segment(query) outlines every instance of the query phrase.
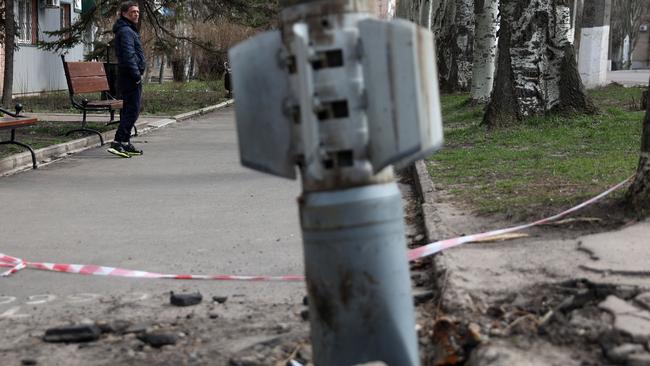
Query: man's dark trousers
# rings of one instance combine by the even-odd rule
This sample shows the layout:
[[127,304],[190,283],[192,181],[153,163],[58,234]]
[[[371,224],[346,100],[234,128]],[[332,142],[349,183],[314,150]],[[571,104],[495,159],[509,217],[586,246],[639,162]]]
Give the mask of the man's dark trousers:
[[121,92],[121,96],[123,101],[123,107],[120,114],[120,123],[115,136],[115,141],[122,142],[129,142],[131,131],[139,116],[142,98],[142,82],[139,82],[131,77],[126,70],[121,71],[118,79],[119,87]]

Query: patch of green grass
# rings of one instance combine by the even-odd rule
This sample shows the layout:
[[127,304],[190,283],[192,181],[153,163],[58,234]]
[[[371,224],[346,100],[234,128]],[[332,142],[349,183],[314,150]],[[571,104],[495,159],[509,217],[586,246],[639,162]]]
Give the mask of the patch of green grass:
[[538,217],[559,210],[600,192],[634,173],[639,158],[641,122],[644,112],[625,102],[633,96],[640,97],[641,89],[609,86],[589,93],[600,108],[601,113],[596,115],[555,116],[532,118],[515,127],[489,131],[481,124],[483,107],[470,105],[468,95],[456,94],[442,96],[443,119],[445,128],[445,147],[428,159],[428,167],[433,180],[446,186],[455,197],[482,214],[500,213],[521,218]]
[[[143,92],[143,115],[172,115],[202,108],[219,103],[225,100],[226,93],[221,81],[193,81],[185,83],[168,82],[161,84],[153,83],[145,84]],[[67,91],[49,93],[37,96],[16,98],[15,102],[23,104],[26,112],[33,112],[80,113],[80,111],[73,108]],[[100,93],[92,93],[83,96],[91,100],[100,100]]]
[[[64,135],[69,131],[80,127],[80,122],[59,122],[39,121],[39,123],[30,127],[20,128],[16,130],[16,140],[31,146],[34,150],[58,144],[76,139],[82,136],[90,136],[95,134],[87,133],[75,133],[69,136]],[[16,153],[27,151],[25,148],[12,144],[10,145],[0,145],[0,159]],[[104,123],[100,123],[88,122],[88,128],[104,132],[114,129],[118,126],[114,124],[108,126]],[[10,131],[0,131],[0,140],[4,141],[10,139]]]

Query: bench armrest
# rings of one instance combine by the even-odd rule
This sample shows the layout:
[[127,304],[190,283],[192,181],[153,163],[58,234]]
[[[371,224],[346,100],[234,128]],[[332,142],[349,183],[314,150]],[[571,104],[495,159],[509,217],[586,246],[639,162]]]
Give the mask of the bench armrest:
[[20,114],[23,109],[23,108],[22,104],[19,103],[15,105],[15,113],[13,113],[0,107],[0,112],[1,112],[8,115],[13,117],[16,118],[20,117]]

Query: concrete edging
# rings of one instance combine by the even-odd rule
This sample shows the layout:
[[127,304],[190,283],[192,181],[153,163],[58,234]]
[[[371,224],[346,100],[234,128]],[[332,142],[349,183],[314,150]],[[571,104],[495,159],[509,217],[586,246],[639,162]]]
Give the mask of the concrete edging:
[[194,117],[198,116],[220,109],[224,108],[233,104],[235,99],[230,99],[229,101],[223,102],[219,104],[188,112],[176,115],[171,117],[177,121],[182,121]]
[[414,178],[416,190],[421,200],[421,207],[425,229],[425,236],[427,241],[430,242],[436,240],[436,229],[432,223],[438,221],[439,219],[434,206],[434,186],[425,164],[424,160],[419,160],[414,163],[412,171]]
[[[61,159],[69,155],[100,146],[99,136],[93,135],[55,145],[50,146],[35,150],[36,160],[39,166]],[[147,122],[135,123],[139,130],[139,134],[145,134],[153,130],[164,127],[171,124],[221,109],[229,106],[233,104],[235,100],[231,99],[230,100],[208,107],[152,122]],[[11,175],[26,170],[30,170],[32,166],[31,154],[28,151],[19,153],[0,159],[0,176]],[[116,130],[112,130],[101,133],[105,142],[111,142]]]

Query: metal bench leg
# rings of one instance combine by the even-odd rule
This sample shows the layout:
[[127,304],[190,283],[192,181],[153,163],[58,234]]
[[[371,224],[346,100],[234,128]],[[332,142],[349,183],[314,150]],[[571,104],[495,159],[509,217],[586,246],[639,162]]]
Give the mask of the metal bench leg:
[[[131,136],[138,136],[138,131],[136,126],[135,125],[133,126],[134,134]],[[106,126],[108,126],[113,124],[117,124],[120,122],[118,121],[111,121],[107,123],[106,122]]]
[[83,113],[82,128],[85,128],[86,126],[87,120],[86,122],[87,116],[87,112],[84,108]]
[[17,141],[15,141],[15,129],[11,129],[11,140],[7,141],[0,141],[0,145],[9,144],[13,144],[21,146],[29,150],[31,155],[33,167],[33,169],[37,169],[37,166],[35,154],[34,150],[28,145],[25,144]]
[[73,133],[76,132],[87,132],[94,133],[98,135],[100,139],[100,145],[103,146],[104,144],[104,142],[102,134],[98,131],[93,129],[85,128],[79,128],[81,129],[76,129],[68,131],[66,134],[66,136],[68,136]]

